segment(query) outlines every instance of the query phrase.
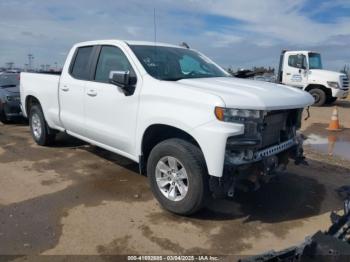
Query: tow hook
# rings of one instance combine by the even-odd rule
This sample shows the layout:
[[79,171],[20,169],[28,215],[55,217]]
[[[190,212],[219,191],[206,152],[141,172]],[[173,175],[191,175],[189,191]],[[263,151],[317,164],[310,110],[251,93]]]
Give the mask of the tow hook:
[[235,186],[235,182],[233,181],[230,186],[228,191],[227,196],[233,198],[231,197],[235,197],[234,196],[235,189],[234,191]]
[[306,138],[303,134],[302,135],[301,133],[296,136],[297,144],[298,144],[295,150],[295,154],[294,161],[295,165],[299,165],[301,164],[307,166],[309,166],[308,162],[306,160],[305,155],[304,157],[303,143]]
[[209,181],[209,186],[214,198],[217,199],[222,199],[228,196],[229,197],[233,197],[235,192],[236,182],[235,178],[232,176],[227,176],[225,173],[225,176],[221,178],[211,177]]
[[310,117],[310,107],[309,105],[306,109],[307,115],[304,119],[304,121],[307,121]]

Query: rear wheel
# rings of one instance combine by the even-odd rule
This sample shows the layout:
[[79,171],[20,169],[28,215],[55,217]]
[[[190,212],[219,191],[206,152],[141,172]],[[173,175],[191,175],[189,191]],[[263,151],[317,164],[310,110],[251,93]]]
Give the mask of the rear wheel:
[[317,106],[318,107],[324,105],[326,101],[326,94],[323,90],[318,88],[313,88],[315,89],[311,89],[309,92],[314,98],[315,102],[314,102],[313,106]]
[[208,186],[208,175],[206,170],[205,163],[202,153],[198,147],[182,139],[170,139],[162,142],[153,148],[148,159],[147,172],[152,192],[162,206],[167,210],[174,213],[182,215],[189,215],[195,213],[204,205],[206,200],[209,195]]
[[45,146],[51,145],[53,143],[55,136],[55,134],[49,134],[49,128],[45,120],[41,107],[38,105],[33,105],[30,110],[29,119],[29,123],[32,135],[33,138],[38,145]]

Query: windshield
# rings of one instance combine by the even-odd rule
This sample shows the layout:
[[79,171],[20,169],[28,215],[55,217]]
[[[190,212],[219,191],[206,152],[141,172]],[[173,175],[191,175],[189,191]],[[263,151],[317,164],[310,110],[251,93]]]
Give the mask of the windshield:
[[0,88],[4,88],[13,87],[17,86],[19,83],[19,75],[17,74],[0,74]]
[[131,45],[130,47],[133,51],[148,73],[155,78],[162,80],[175,81],[183,79],[196,78],[221,77],[227,77],[228,74],[208,59],[199,53],[192,50],[182,48],[158,46],[153,46]]
[[322,66],[321,55],[317,53],[309,53],[309,69],[322,69]]

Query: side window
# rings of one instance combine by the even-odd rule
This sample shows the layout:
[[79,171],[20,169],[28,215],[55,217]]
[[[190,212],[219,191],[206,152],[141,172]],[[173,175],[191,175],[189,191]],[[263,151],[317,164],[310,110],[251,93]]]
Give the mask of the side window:
[[290,55],[288,59],[288,65],[292,67],[299,68],[303,68],[301,67],[306,66],[306,56],[304,55]]
[[288,65],[292,67],[296,67],[297,63],[297,57],[299,56],[295,55],[290,55],[288,61]]
[[132,68],[127,58],[123,52],[119,48],[111,46],[103,46],[100,53],[96,69],[95,77],[95,81],[108,83],[109,81],[109,75],[111,71],[128,71],[133,72]]
[[88,47],[82,47],[78,48],[73,67],[71,69],[71,75],[77,79],[88,80],[90,79],[90,72],[89,61],[92,54],[93,49],[92,45]]

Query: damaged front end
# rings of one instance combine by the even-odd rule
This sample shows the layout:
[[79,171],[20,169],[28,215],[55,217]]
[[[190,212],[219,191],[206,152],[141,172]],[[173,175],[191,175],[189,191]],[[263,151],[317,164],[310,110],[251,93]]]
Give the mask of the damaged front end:
[[289,159],[293,159],[295,164],[307,164],[303,155],[303,138],[301,134],[297,132],[301,125],[302,109],[292,109],[294,110],[260,111],[259,117],[243,117],[235,118],[234,121],[244,124],[244,134],[227,138],[224,173],[221,178],[212,177],[210,180],[210,186],[211,190],[216,197],[228,196],[232,197],[236,188],[239,188],[245,191],[258,189],[261,183],[266,183],[277,173],[286,169]]

